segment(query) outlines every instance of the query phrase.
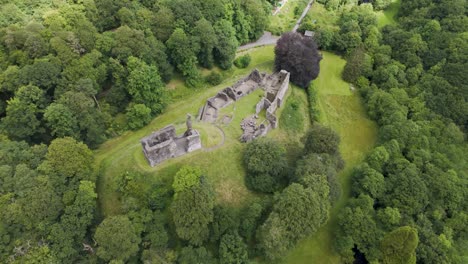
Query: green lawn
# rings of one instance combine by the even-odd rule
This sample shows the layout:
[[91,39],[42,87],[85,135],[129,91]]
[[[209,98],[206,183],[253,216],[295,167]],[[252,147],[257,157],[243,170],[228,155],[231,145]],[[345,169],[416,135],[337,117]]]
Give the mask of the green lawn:
[[377,130],[375,123],[368,119],[362,104],[360,96],[357,92],[351,92],[348,84],[341,79],[341,73],[346,62],[338,56],[327,52],[323,52],[324,57],[321,63],[320,76],[313,82],[318,92],[318,109],[320,109],[320,123],[329,126],[339,133],[341,139],[340,150],[346,163],[345,169],[339,174],[340,180],[343,190],[343,194],[341,199],[333,209],[328,224],[321,228],[317,233],[302,241],[298,245],[286,258],[285,263],[297,264],[302,263],[340,263],[339,256],[333,252],[332,245],[333,238],[332,235],[337,223],[337,215],[344,205],[349,196],[350,188],[349,177],[354,166],[360,162],[375,143]]
[[[241,161],[241,154],[245,144],[238,142],[241,134],[240,121],[245,117],[255,112],[255,106],[262,94],[259,90],[247,96],[238,102],[223,110],[223,113],[234,117],[230,124],[219,124],[226,134],[224,145],[211,151],[199,150],[181,157],[166,161],[153,168],[149,166],[142,152],[139,140],[152,132],[173,123],[180,134],[184,131],[184,124],[187,112],[196,116],[200,107],[205,103],[207,98],[213,96],[221,89],[232,84],[255,68],[271,72],[273,64],[273,46],[254,49],[249,51],[252,58],[251,66],[246,69],[240,69],[234,68],[224,73],[226,80],[218,86],[201,88],[192,90],[184,86],[182,82],[174,81],[169,84],[178,97],[176,101],[168,106],[164,114],[157,117],[147,126],[138,131],[128,132],[103,144],[99,149],[95,151],[96,168],[99,173],[98,185],[99,203],[99,209],[101,216],[111,215],[120,213],[120,206],[119,195],[115,192],[116,186],[114,181],[115,177],[126,171],[136,170],[147,173],[149,177],[156,177],[170,182],[173,176],[182,165],[189,164],[201,167],[210,181],[215,187],[218,202],[236,206],[240,206],[255,196],[245,187],[244,180],[245,173]],[[288,93],[291,99],[287,100],[285,105],[290,104],[290,100],[301,102],[300,107],[296,109],[302,115],[303,129],[297,129],[291,137],[290,132],[282,128],[272,131],[268,136],[276,138],[291,147],[290,156],[295,155],[300,146],[300,138],[305,130],[308,123],[307,109],[306,105],[307,99],[305,91],[293,86]],[[202,142],[204,146],[209,148],[217,146],[222,142],[222,135],[218,128],[210,124],[194,122],[193,126],[202,133]],[[280,108],[278,113],[281,117],[282,108]]]
[[378,24],[379,27],[383,27],[383,26],[391,24],[391,25],[396,24],[396,22],[395,17],[398,11],[401,4],[401,0],[394,0],[394,1],[389,7],[382,11],[377,12]]

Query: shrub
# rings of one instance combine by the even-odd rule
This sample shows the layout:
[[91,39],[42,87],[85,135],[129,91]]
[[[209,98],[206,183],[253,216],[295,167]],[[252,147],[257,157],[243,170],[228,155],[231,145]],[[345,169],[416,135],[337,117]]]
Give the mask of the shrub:
[[238,68],[244,68],[248,67],[251,61],[251,58],[249,54],[247,54],[242,56],[241,56],[235,59],[234,61],[234,65]]
[[134,105],[130,105],[127,109],[126,115],[128,123],[127,124],[130,129],[135,130],[143,127],[148,124],[151,120],[151,109],[145,105],[143,104],[132,104]]
[[210,84],[214,86],[219,85],[222,81],[222,75],[219,73],[212,71],[209,75],[205,77],[205,81]]
[[318,108],[317,105],[317,92],[313,84],[314,83],[311,83],[308,88],[308,92],[309,110],[309,114],[312,122],[318,121],[320,113]]
[[340,140],[339,136],[332,129],[318,125],[319,124],[314,124],[310,129],[306,136],[305,149],[305,154],[314,153],[327,153],[332,155],[337,153]]

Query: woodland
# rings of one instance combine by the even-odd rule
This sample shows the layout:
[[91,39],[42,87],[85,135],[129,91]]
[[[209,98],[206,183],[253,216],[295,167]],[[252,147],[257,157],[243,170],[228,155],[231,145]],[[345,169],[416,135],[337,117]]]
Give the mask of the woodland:
[[[468,85],[464,78],[468,73],[468,3],[464,0],[317,0],[297,31],[314,30],[313,40],[295,32],[282,34],[274,50],[264,47],[237,53],[238,46],[258,40],[267,29],[278,35],[290,30],[280,19],[296,19],[308,1],[291,0],[275,19],[270,13],[279,0],[2,0],[0,9],[0,263],[221,263],[310,263],[296,260],[289,254],[320,233],[327,232],[326,249],[319,252],[333,263],[468,263]],[[196,113],[197,103],[191,96],[208,97],[209,92],[228,84],[253,67],[274,71],[285,69],[291,72],[292,90],[281,114],[279,130],[245,145],[235,141],[239,128],[226,127],[228,142],[218,151],[193,155],[152,170],[138,163],[142,151],[134,148],[139,136],[176,118],[173,113],[187,105]],[[349,153],[359,152],[349,141],[346,132],[325,119],[324,91],[335,91],[338,83],[343,84],[347,94],[351,86],[364,115],[375,127],[375,140],[368,139],[370,148],[350,164]],[[233,201],[225,202],[225,191],[215,177],[236,182]],[[337,77],[321,79],[331,73],[330,62],[339,56],[347,60]],[[387,10],[397,10],[392,21],[380,22],[380,15]],[[249,111],[248,106],[231,111]]]

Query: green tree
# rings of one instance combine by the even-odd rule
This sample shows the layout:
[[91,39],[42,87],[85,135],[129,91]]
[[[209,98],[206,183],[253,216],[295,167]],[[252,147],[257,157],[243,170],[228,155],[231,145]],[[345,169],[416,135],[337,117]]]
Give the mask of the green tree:
[[193,248],[193,246],[183,247],[178,258],[178,263],[183,264],[212,264],[216,263],[216,262],[211,253],[204,247]]
[[17,98],[13,98],[7,101],[6,116],[2,120],[2,124],[3,128],[9,136],[13,139],[30,139],[30,137],[37,133],[40,127],[40,122],[38,116],[39,111],[36,105],[32,104],[28,104],[23,102]]
[[47,107],[44,113],[44,119],[48,127],[51,131],[51,134],[56,137],[64,137],[71,136],[69,137],[79,138],[79,131],[78,122],[76,118],[68,107],[62,104],[58,103],[53,103]]
[[240,222],[238,216],[233,208],[221,206],[216,206],[214,209],[214,218],[211,224],[211,232],[210,237],[211,241],[219,241],[224,234],[238,230]]
[[293,183],[277,196],[272,212],[259,230],[259,238],[261,247],[269,259],[277,259],[284,255],[289,249],[293,247],[298,240],[307,236],[313,233],[328,220],[328,217],[330,205],[328,197],[328,186],[322,183],[320,193],[311,188],[305,188],[299,184]]
[[194,36],[199,40],[200,50],[198,54],[198,60],[203,67],[208,68],[212,68],[214,63],[214,59],[213,54],[214,49],[217,45],[218,41],[217,37],[211,23],[205,19],[198,20],[195,27],[193,31]]
[[360,76],[364,76],[369,77],[372,72],[372,68],[373,64],[372,59],[369,55],[365,53],[364,48],[358,47],[352,51],[348,58],[344,69],[342,75],[344,80],[351,83],[355,83]]
[[264,8],[263,1],[251,0],[247,0],[243,2],[243,7],[245,11],[247,21],[250,26],[249,35],[249,40],[253,40],[257,39],[262,36],[265,29],[268,24],[268,15],[266,10],[269,10]]
[[53,243],[52,247],[57,257],[63,261],[76,258],[82,246],[82,242],[86,235],[88,227],[92,224],[96,207],[97,194],[95,192],[95,184],[89,181],[81,181],[77,191],[75,199],[71,205],[67,205],[61,218],[60,222],[53,227],[50,236]]
[[97,254],[100,258],[106,261],[116,260],[123,261],[127,260],[138,252],[139,244],[141,240],[133,225],[127,216],[112,216],[105,219],[97,228],[94,236],[98,245]]
[[63,206],[61,198],[54,188],[48,177],[42,176],[35,179],[35,187],[27,191],[24,198],[20,200],[21,207],[25,218],[25,225],[29,228],[34,229],[44,236],[51,224],[53,224],[61,213]]
[[175,28],[175,18],[173,13],[172,10],[164,6],[162,6],[155,15],[154,17],[155,21],[154,20],[156,26],[152,29],[158,39],[164,42],[167,41],[173,32]]
[[186,79],[187,83],[191,86],[196,86],[200,79],[199,73],[196,67],[197,61],[196,53],[199,51],[195,50],[192,42],[183,29],[177,28],[172,34],[170,38],[167,40],[166,45],[169,51],[170,56],[173,62]]
[[126,118],[127,116],[127,124],[130,129],[134,130],[139,129],[143,127],[148,124],[151,120],[152,115],[151,114],[151,109],[146,106],[147,105],[141,104],[134,104],[127,107]]
[[358,167],[353,176],[356,178],[355,186],[354,186],[356,190],[359,190],[359,193],[364,193],[376,199],[380,198],[383,194],[385,190],[385,179],[383,175],[378,171],[370,167],[365,163]]
[[51,177],[57,191],[61,193],[78,187],[80,181],[87,180],[94,182],[93,167],[93,155],[90,149],[85,144],[78,142],[74,139],[69,137],[59,138],[52,141],[48,148],[45,160],[38,169]]
[[263,208],[261,204],[256,202],[251,204],[241,213],[241,223],[239,233],[248,241],[250,241],[254,236],[258,226],[260,225],[261,215],[262,217]]
[[382,240],[381,247],[383,254],[383,264],[416,264],[416,253],[415,251],[418,244],[418,235],[417,230],[412,227],[408,226],[404,226],[396,229],[389,233],[385,235],[384,239]]
[[20,74],[21,82],[24,84],[31,84],[37,86],[46,91],[52,91],[58,83],[60,79],[62,69],[58,63],[57,64],[56,57],[48,60],[42,59],[34,61],[34,64],[28,65],[21,69]]
[[178,193],[194,186],[199,186],[202,175],[202,173],[201,169],[197,167],[185,166],[178,171],[174,177],[174,181],[172,185],[173,188],[176,193]]
[[285,172],[286,174],[287,162],[285,156],[285,149],[275,141],[265,138],[261,138],[248,143],[243,155],[244,162],[247,173],[246,180],[248,188],[258,191],[265,192],[273,192],[279,189],[284,180]]
[[315,122],[314,124],[308,131],[306,136],[306,140],[304,148],[306,154],[313,153],[327,153],[332,155],[337,153],[340,141],[338,134],[331,129],[326,127],[323,127]]
[[223,69],[225,70],[229,69],[232,65],[232,61],[234,60],[237,48],[239,44],[238,43],[235,34],[235,30],[230,22],[224,19],[218,21],[214,24],[214,28],[215,32],[218,37],[218,44],[215,48],[214,54],[216,63]]
[[247,246],[244,242],[241,236],[236,232],[228,233],[224,235],[221,239],[219,248],[220,264],[244,264],[248,263],[248,255]]
[[138,104],[143,104],[150,108],[153,114],[160,114],[168,103],[168,94],[155,66],[149,65],[134,57],[130,57],[128,60],[128,66],[129,72],[127,90],[132,97],[134,102]]
[[201,245],[208,237],[209,233],[209,225],[213,220],[214,196],[210,186],[203,179],[200,185],[196,185],[177,193],[170,208],[175,226],[177,235],[182,239],[186,240],[191,244],[197,246]]

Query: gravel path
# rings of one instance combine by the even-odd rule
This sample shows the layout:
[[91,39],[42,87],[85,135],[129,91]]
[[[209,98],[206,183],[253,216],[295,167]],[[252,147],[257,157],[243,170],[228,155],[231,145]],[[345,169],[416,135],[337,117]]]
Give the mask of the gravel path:
[[[257,47],[269,45],[275,45],[277,41],[280,37],[278,36],[273,36],[271,32],[265,31],[262,37],[255,42],[249,43],[241,46],[236,50],[239,51],[237,52],[246,50]],[[301,16],[297,21],[297,22],[292,31],[296,32],[302,22],[302,21],[312,6],[314,0],[310,0],[310,1],[304,10]]]

